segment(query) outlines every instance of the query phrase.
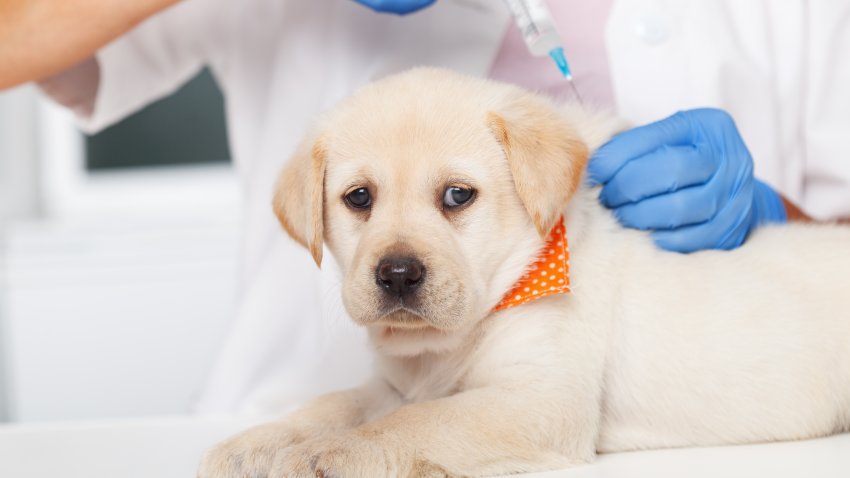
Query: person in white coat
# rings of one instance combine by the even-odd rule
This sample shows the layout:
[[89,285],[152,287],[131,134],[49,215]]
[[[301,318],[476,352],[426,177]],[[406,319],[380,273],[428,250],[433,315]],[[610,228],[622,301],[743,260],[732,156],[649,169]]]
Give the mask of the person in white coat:
[[[364,83],[418,65],[440,66],[476,76],[489,76],[569,99],[563,80],[547,59],[533,60],[521,48],[502,3],[491,0],[245,0],[150,0],[111,14],[122,22],[103,20],[102,31],[50,41],[1,29],[12,38],[0,38],[0,63],[21,66],[0,74],[0,87],[37,79],[50,95],[75,110],[85,131],[99,130],[176,89],[208,64],[225,94],[230,146],[245,192],[244,294],[231,333],[199,404],[200,411],[277,410],[324,391],[350,386],[363,380],[369,368],[364,336],[345,320],[332,264],[320,274],[304,251],[281,232],[269,206],[273,181],[310,119]],[[811,217],[827,220],[850,216],[850,147],[842,136],[850,123],[850,29],[850,4],[825,0],[766,2],[560,0],[549,2],[563,35],[578,87],[586,101],[611,110],[637,125],[666,118],[678,111],[699,107],[722,108],[729,115],[689,110],[614,140],[591,163],[590,179],[602,185],[602,198],[628,226],[654,229],[660,246],[682,251],[738,246],[760,222]],[[681,168],[658,166],[658,155],[646,155],[648,151],[698,150],[711,165],[680,184]],[[707,216],[672,221],[658,210],[659,199],[670,198],[684,214],[711,203]],[[28,21],[74,30],[73,17],[89,22],[84,8],[62,10],[63,21],[35,16]],[[402,16],[375,13],[362,4],[381,10],[413,14]],[[666,180],[647,186],[646,173]],[[670,125],[689,131],[664,136]],[[734,213],[719,227],[720,210]],[[712,234],[693,233],[695,227],[710,227]],[[708,186],[721,176],[724,187]],[[17,15],[19,30],[28,17]]]

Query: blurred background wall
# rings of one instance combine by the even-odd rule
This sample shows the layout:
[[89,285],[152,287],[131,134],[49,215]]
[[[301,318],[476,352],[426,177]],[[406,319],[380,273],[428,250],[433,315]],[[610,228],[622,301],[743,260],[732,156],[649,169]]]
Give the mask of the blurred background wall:
[[37,216],[39,212],[36,167],[37,148],[36,131],[36,95],[31,87],[24,87],[5,94],[0,94],[0,421],[9,419],[9,350],[8,335],[7,298],[8,287],[6,259],[6,233],[9,223],[17,219]]
[[240,194],[228,154],[221,96],[211,75],[205,70],[182,90],[95,136],[86,138],[76,129],[70,114],[42,99],[33,86],[0,93],[0,420],[20,422],[175,414],[190,412],[227,332],[237,292],[238,254],[240,243]]

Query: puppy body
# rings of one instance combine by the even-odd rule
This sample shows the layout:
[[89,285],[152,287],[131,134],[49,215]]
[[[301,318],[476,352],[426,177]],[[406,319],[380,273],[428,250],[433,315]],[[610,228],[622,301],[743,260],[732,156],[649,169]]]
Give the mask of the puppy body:
[[[619,310],[615,312],[605,376],[604,408],[598,450],[616,451],[646,448],[726,444],[809,438],[847,430],[850,425],[850,337],[850,283],[843,272],[850,264],[850,231],[846,227],[794,225],[757,230],[744,248],[734,251],[713,251],[683,257],[658,251],[644,238],[621,238],[609,233],[609,240],[620,241],[619,254],[605,280],[617,291],[612,298]],[[594,258],[581,253],[578,245],[576,267],[593,267]],[[585,288],[579,282],[576,293]]]
[[567,209],[574,293],[546,298],[492,315],[477,325],[480,329],[453,353],[419,355],[414,358],[382,357],[384,375],[406,401],[420,401],[487,385],[515,383],[524,385],[511,391],[517,409],[491,420],[510,421],[512,428],[522,429],[524,409],[535,403],[540,414],[561,424],[551,426],[563,435],[552,436],[554,448],[570,450],[566,456],[574,460],[589,460],[595,451],[609,452],[651,448],[727,444],[810,438],[847,430],[850,425],[850,283],[836,272],[850,268],[850,229],[826,225],[794,225],[764,228],[752,235],[744,249],[701,253],[685,256],[658,251],[646,234],[621,229],[595,199],[596,191],[582,190]]
[[[290,233],[316,253],[316,238],[324,237],[344,271],[344,301],[354,320],[367,327],[377,352],[378,379],[361,388],[321,398],[285,420],[246,432],[214,449],[203,462],[199,476],[476,476],[558,468],[591,460],[595,453],[647,448],[710,445],[807,438],[848,430],[850,419],[850,228],[820,225],[793,225],[758,229],[740,250],[683,255],[659,251],[646,233],[622,229],[596,199],[598,191],[579,186],[586,155],[617,130],[618,122],[571,107],[555,113],[537,98],[507,87],[433,70],[420,70],[393,77],[356,95],[323,124],[323,134],[310,139],[282,177],[288,197],[281,198],[279,214]],[[565,216],[570,249],[572,293],[547,297],[496,313],[490,312],[544,245],[541,236],[561,213]],[[427,279],[413,297],[389,300],[375,284],[374,269],[380,258],[401,251],[421,257]],[[435,206],[447,184],[474,184],[480,197],[465,209],[448,211]],[[373,191],[374,203],[368,212],[352,210],[341,201],[347,191],[363,185]],[[296,181],[319,171],[320,194]]]

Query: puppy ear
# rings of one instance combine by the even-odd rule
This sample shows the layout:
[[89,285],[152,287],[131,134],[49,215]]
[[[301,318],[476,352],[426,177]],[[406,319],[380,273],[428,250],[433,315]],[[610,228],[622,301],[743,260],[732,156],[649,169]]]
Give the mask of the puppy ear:
[[488,114],[488,126],[501,144],[507,158],[518,195],[531,217],[540,235],[545,237],[556,223],[570,199],[578,187],[588,159],[588,148],[569,127],[566,120],[545,99],[529,93],[514,91],[509,96],[504,106],[498,113],[492,112]]
[[323,250],[323,210],[326,151],[321,140],[311,136],[301,144],[283,170],[277,182],[273,202],[273,209],[285,231],[294,239],[310,251],[317,265],[321,266]]

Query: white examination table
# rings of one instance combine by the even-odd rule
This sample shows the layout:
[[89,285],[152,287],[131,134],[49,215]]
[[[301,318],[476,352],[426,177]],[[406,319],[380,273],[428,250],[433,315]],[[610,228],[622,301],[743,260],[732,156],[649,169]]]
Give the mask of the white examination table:
[[[0,478],[193,478],[198,460],[203,450],[217,441],[250,425],[257,420],[247,419],[179,417],[135,420],[0,426]],[[540,478],[586,478],[651,477],[662,476],[695,478],[702,477],[797,477],[814,478],[825,477],[850,478],[850,433],[828,438],[798,442],[728,447],[669,450],[603,455],[593,464],[562,471],[525,475]]]

